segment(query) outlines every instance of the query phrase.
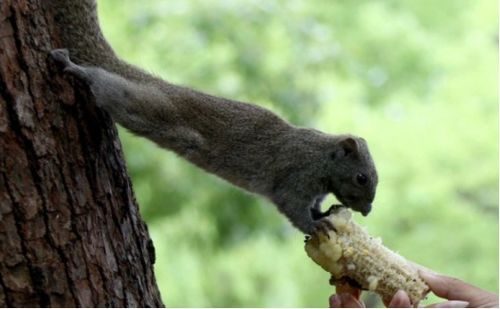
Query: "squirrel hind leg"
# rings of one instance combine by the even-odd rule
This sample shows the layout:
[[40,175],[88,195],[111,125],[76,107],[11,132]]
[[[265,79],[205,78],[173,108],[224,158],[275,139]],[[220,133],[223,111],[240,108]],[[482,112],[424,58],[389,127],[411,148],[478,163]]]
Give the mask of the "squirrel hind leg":
[[66,49],[55,49],[50,51],[50,57],[60,66],[64,68],[65,67],[70,63],[71,63],[71,60],[69,58],[69,51]]
[[68,73],[90,84],[92,80],[89,75],[85,67],[80,66],[71,61],[69,55],[69,51],[66,49],[55,49],[50,52],[50,56],[55,62],[59,68],[63,70],[64,73]]

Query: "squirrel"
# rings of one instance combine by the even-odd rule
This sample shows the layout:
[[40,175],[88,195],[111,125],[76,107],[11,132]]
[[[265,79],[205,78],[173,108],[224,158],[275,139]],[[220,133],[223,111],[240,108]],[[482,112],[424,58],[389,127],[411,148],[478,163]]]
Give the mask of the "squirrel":
[[152,140],[161,147],[168,149],[208,172],[214,174],[243,189],[266,197],[277,206],[278,210],[288,218],[293,225],[305,234],[310,234],[325,224],[321,203],[327,194],[333,193],[342,204],[366,215],[370,212],[378,181],[376,169],[365,140],[350,134],[330,135],[316,130],[293,126],[271,112],[259,106],[218,97],[172,84],[129,64],[117,57],[100,30],[95,0],[49,0],[64,49],[54,49],[49,54],[59,67],[88,85],[98,106],[110,114],[112,119],[134,133]]

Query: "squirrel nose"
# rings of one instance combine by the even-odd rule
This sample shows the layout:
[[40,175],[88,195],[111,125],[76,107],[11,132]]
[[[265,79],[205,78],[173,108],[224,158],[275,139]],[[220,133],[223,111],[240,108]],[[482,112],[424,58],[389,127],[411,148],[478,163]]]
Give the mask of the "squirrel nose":
[[367,216],[370,213],[372,206],[371,204],[368,204],[364,205],[362,209],[359,211],[361,212],[363,216]]

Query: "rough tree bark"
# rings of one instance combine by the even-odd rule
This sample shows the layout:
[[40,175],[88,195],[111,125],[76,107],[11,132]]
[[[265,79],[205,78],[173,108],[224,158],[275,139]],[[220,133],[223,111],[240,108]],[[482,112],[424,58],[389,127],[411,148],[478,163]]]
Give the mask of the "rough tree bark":
[[154,250],[145,225],[140,218],[115,127],[109,117],[95,108],[84,85],[72,83],[59,74],[47,55],[48,51],[61,46],[58,32],[44,0],[0,0],[0,306],[55,306],[62,307],[85,306],[162,306],[153,272]]

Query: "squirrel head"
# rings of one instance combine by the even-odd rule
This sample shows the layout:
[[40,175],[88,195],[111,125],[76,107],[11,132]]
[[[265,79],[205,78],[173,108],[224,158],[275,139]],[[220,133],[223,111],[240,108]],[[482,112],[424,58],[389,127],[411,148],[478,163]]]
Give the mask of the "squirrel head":
[[341,135],[336,141],[333,149],[330,153],[331,168],[329,169],[333,177],[329,177],[328,190],[336,196],[336,197],[343,205],[360,212],[365,216],[371,211],[371,206],[375,196],[376,189],[378,182],[378,177],[375,166],[369,151],[366,141],[361,138],[349,135]]

